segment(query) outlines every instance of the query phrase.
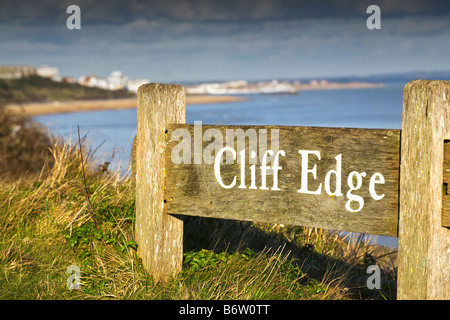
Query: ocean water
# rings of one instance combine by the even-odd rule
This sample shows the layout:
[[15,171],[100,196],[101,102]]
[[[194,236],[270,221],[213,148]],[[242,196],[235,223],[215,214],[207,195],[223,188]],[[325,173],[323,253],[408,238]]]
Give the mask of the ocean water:
[[[392,129],[401,129],[403,87],[405,83],[391,83],[382,88],[304,91],[297,95],[248,95],[246,101],[215,104],[188,105],[186,109],[186,123],[200,121],[204,124],[233,125],[279,125],[302,126],[337,127]],[[129,166],[129,157],[133,140],[136,133],[136,109],[101,111],[49,115],[35,117],[36,121],[48,127],[52,134],[77,142],[78,127],[82,136],[86,136],[93,149],[97,148],[96,155],[99,161],[110,161],[112,169],[119,168],[125,172]],[[392,247],[398,247],[397,238],[387,237],[376,237],[375,242]]]

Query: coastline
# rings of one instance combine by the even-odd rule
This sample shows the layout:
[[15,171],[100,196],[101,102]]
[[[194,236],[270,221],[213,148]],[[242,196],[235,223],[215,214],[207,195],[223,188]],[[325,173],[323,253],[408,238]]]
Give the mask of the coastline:
[[358,89],[381,88],[386,85],[383,83],[370,83],[358,82],[355,81],[347,83],[337,83],[329,82],[323,85],[321,84],[300,84],[296,87],[301,91],[314,90],[335,90]]
[[[28,116],[35,116],[93,111],[128,109],[136,108],[137,104],[137,97],[131,98],[108,99],[94,100],[80,100],[64,101],[44,102],[17,104],[7,104],[5,107],[9,110],[16,113],[21,113]],[[384,87],[384,84],[361,83],[357,82],[344,83],[331,83],[315,85],[309,84],[301,84],[296,86],[299,91],[320,90],[336,90],[351,89],[374,88]],[[244,97],[224,94],[188,94],[186,97],[186,105],[213,103],[227,103],[248,100]]]
[[[125,98],[121,99],[91,100],[69,101],[61,101],[37,103],[15,104],[9,104],[4,107],[13,112],[21,113],[28,116],[34,116],[80,112],[110,110],[129,109],[136,108],[137,104],[137,98]],[[245,98],[241,97],[221,95],[222,96],[200,95],[187,95],[186,100],[186,105],[196,104],[233,102],[246,100]]]

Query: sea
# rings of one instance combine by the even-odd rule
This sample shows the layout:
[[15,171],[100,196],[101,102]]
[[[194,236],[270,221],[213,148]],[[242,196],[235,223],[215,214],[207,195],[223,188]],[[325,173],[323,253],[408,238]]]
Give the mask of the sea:
[[[245,95],[246,100],[237,102],[190,105],[186,106],[186,123],[200,121],[204,124],[233,125],[273,125],[362,128],[401,129],[403,89],[406,81],[388,81],[385,86],[377,88],[303,91],[297,95],[289,94],[265,94]],[[62,137],[76,143],[78,138],[78,129],[81,136],[86,138],[95,152],[96,161],[103,162],[110,162],[110,168],[122,170],[125,174],[129,169],[130,155],[133,139],[136,133],[136,109],[96,111],[63,114],[55,114],[35,117],[35,120],[47,127],[53,135]],[[396,249],[398,245],[397,237],[376,237],[368,236],[365,241],[370,241]]]

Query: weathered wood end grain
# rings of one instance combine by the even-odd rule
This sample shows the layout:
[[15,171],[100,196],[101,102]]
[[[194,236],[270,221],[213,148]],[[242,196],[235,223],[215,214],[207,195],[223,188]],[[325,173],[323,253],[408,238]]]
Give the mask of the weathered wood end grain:
[[150,272],[156,280],[165,280],[181,271],[183,254],[183,221],[164,212],[164,199],[165,137],[166,126],[170,123],[185,123],[185,100],[186,94],[183,87],[176,85],[154,84],[146,84],[138,88],[137,123],[136,166],[136,208],[135,235],[138,246],[138,253],[142,260],[144,265]]
[[400,185],[399,240],[397,299],[450,299],[450,229],[443,227],[441,222],[442,212],[442,200],[444,149],[444,141],[450,129],[449,113],[450,81],[433,81],[417,80],[409,83],[404,87],[402,126]]
[[[400,130],[297,127],[254,126],[211,126],[203,125],[203,132],[210,130],[219,130],[224,138],[228,129],[241,129],[245,132],[250,129],[259,130],[267,130],[269,139],[272,128],[279,130],[279,149],[285,151],[286,155],[280,158],[279,191],[255,189],[249,188],[251,178],[248,161],[246,165],[246,189],[238,188],[240,177],[240,165],[224,164],[221,168],[223,181],[229,184],[236,175],[238,180],[236,186],[230,189],[225,189],[220,186],[215,178],[213,164],[174,164],[171,160],[171,151],[181,141],[170,141],[173,130],[182,129],[187,130],[194,145],[194,125],[170,125],[168,135],[168,147],[166,155],[166,184],[165,197],[168,212],[175,214],[297,225],[335,230],[348,231],[390,236],[398,236],[398,201]],[[299,193],[301,173],[301,157],[297,150],[320,150],[320,161],[314,155],[309,158],[309,169],[317,165],[317,180],[309,173],[309,190],[316,190],[322,182],[322,193],[319,195]],[[366,172],[361,188],[353,193],[364,197],[364,208],[358,212],[348,212],[345,207],[348,199],[346,195],[349,190],[347,182],[348,174],[353,171]],[[335,156],[342,155],[342,175],[341,182],[343,196],[333,197],[326,193],[323,186],[326,173],[337,168]],[[375,200],[368,194],[370,176],[377,172],[384,174],[385,183],[376,185],[376,193],[386,195],[380,200]],[[261,185],[260,163],[258,160],[255,180],[258,187]],[[267,175],[267,185],[271,186],[273,180],[272,175]],[[205,140],[199,149],[204,148],[210,143]],[[248,139],[244,150],[249,154]],[[194,146],[189,157],[194,158]],[[334,190],[335,176],[331,177]]]

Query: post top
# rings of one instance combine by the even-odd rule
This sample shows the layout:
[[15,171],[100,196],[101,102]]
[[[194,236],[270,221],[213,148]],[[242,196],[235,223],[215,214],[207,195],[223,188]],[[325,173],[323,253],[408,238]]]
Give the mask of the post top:
[[450,81],[444,80],[427,80],[419,79],[417,80],[413,80],[407,83],[404,88],[406,89],[413,88],[421,87],[430,88],[446,87],[450,88]]
[[141,85],[138,89],[137,93],[140,95],[148,93],[161,92],[170,92],[178,94],[179,93],[185,94],[185,89],[181,85],[175,84],[153,83],[148,83]]

